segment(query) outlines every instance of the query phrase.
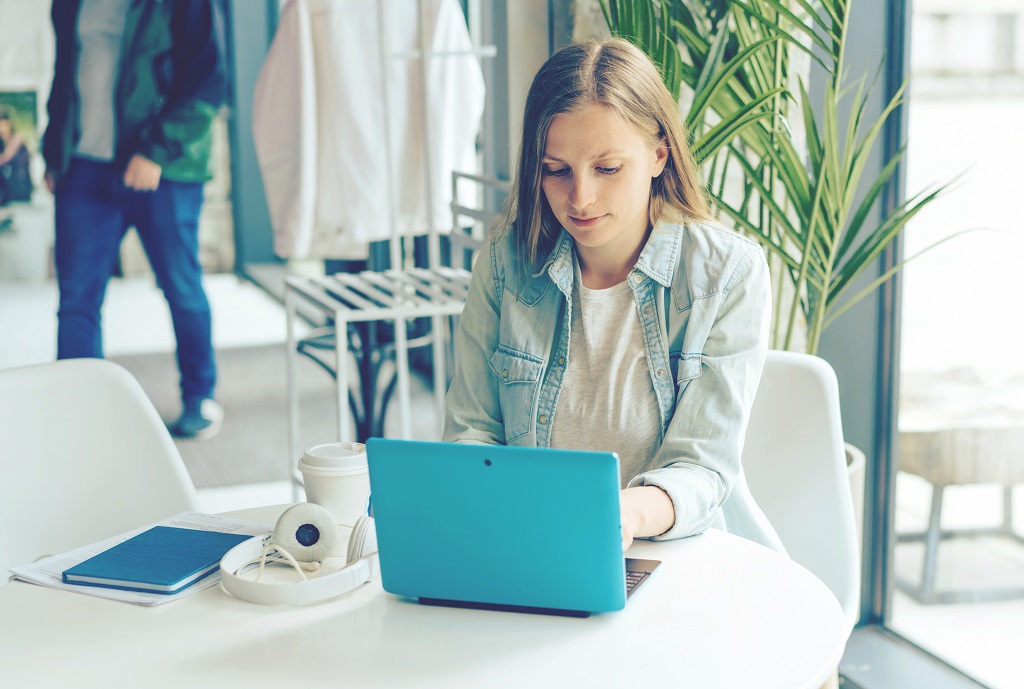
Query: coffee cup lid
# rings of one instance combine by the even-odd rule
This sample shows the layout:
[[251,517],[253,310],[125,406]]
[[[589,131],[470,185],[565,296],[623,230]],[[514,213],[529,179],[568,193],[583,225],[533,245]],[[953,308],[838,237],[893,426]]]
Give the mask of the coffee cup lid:
[[337,442],[317,445],[307,448],[303,455],[302,460],[307,466],[335,469],[357,469],[366,467],[367,463],[365,445],[361,443],[351,442]]

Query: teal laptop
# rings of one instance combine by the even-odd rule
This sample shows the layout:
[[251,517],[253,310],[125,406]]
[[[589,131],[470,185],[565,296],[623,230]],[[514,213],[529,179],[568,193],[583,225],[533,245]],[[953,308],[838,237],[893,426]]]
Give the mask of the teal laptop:
[[375,518],[383,589],[428,604],[577,616],[623,609],[630,591],[648,578],[658,561],[628,559],[630,574],[621,547],[618,456],[613,453],[408,441],[371,438],[367,443],[373,514]]

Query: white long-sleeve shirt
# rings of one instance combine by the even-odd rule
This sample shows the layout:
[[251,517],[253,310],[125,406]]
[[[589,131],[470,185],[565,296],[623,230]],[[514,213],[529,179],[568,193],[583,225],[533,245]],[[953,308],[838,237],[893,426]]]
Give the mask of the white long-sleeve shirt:
[[[280,17],[279,25],[257,83],[253,111],[253,135],[275,236],[274,251],[281,257],[365,258],[368,243],[392,237],[391,193],[394,199],[395,230],[401,234],[423,234],[429,229],[444,232],[451,228],[451,171],[476,172],[475,140],[483,110],[484,82],[476,55],[438,55],[473,49],[458,0],[427,0],[425,23],[431,43],[427,89],[427,113],[423,113],[421,64],[407,55],[420,49],[417,0],[289,0]],[[378,2],[383,2],[387,74],[382,74]],[[424,141],[429,143],[430,167],[426,168]]]

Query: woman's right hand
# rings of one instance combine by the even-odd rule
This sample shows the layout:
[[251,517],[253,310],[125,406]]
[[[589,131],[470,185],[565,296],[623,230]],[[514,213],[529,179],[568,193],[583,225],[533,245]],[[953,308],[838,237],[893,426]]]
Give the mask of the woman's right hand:
[[55,194],[56,182],[55,177],[52,172],[48,170],[44,176],[44,180],[47,187],[51,194]]

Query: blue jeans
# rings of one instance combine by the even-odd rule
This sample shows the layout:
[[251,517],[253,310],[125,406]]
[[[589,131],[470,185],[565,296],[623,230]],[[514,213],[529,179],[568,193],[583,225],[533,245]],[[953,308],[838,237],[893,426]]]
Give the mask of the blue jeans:
[[182,399],[188,401],[212,397],[217,375],[211,337],[211,310],[201,282],[202,271],[198,258],[198,221],[203,199],[203,184],[161,180],[157,190],[141,192],[124,187],[121,169],[110,163],[74,158],[66,174],[58,182],[56,192],[55,231],[55,263],[59,293],[58,328],[58,359],[85,357],[102,358],[101,308],[108,283],[117,264],[120,244],[129,227],[135,226],[151,266],[169,306],[176,339]]

